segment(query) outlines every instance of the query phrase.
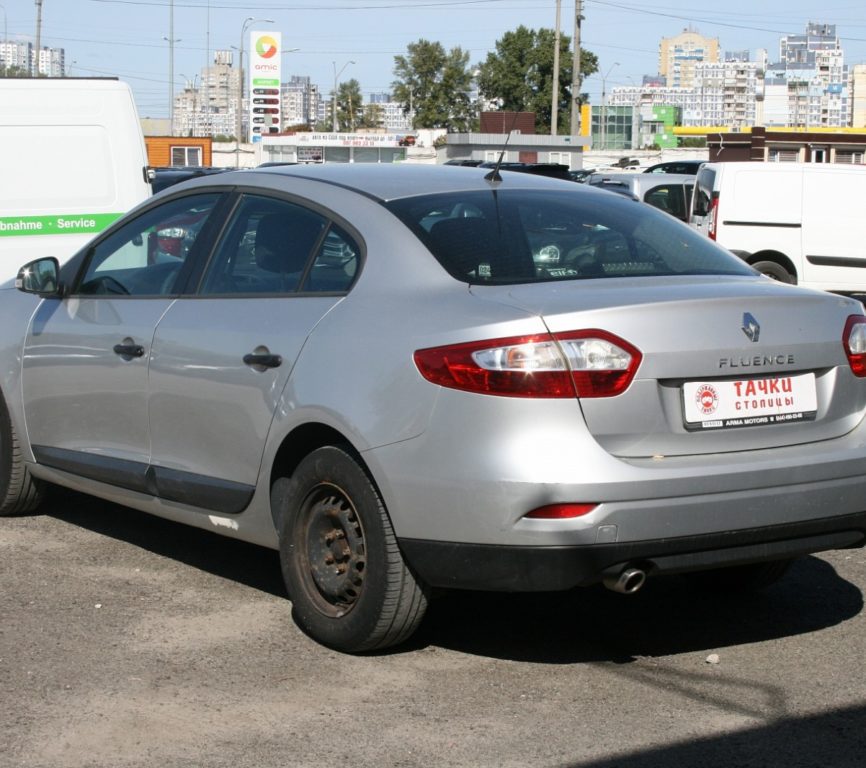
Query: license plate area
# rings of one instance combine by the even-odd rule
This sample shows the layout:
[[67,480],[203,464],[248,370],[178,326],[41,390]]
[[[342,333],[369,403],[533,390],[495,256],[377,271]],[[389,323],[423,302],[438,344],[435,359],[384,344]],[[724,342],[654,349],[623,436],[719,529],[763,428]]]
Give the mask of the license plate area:
[[684,382],[682,389],[684,426],[689,431],[737,428],[801,422],[814,420],[817,412],[817,394],[815,373],[802,374],[759,377],[729,380],[717,380]]

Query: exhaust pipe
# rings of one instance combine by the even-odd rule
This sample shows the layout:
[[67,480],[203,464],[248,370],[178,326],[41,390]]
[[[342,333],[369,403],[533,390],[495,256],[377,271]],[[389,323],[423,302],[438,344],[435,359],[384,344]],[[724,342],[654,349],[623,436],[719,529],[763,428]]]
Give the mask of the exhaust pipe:
[[623,570],[617,573],[606,574],[603,578],[603,583],[605,587],[615,592],[622,594],[633,594],[642,588],[646,580],[646,573],[642,569],[631,566],[626,566]]

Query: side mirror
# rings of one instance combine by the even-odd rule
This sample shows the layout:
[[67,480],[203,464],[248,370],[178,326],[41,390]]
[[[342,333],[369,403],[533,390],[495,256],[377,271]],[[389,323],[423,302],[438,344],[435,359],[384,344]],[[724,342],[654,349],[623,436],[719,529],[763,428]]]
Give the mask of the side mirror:
[[15,287],[23,292],[37,294],[41,296],[60,296],[60,283],[59,278],[60,270],[59,263],[56,258],[50,257],[33,261],[23,266],[19,271],[15,281]]

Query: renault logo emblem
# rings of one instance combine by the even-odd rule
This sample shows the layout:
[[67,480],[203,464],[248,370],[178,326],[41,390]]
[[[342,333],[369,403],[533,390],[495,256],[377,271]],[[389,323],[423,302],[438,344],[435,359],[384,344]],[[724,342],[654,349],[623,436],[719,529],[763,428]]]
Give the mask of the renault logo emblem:
[[743,314],[743,323],[742,330],[751,342],[758,342],[760,334],[760,327],[756,319],[748,312]]

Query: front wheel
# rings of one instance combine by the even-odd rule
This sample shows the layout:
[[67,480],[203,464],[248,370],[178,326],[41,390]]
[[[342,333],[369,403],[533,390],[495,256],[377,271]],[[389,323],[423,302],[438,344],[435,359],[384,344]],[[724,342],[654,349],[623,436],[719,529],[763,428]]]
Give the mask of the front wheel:
[[314,451],[301,461],[288,483],[283,484],[275,496],[280,522],[280,555],[283,575],[293,607],[293,616],[299,627],[315,640],[336,650],[353,653],[385,648],[406,640],[420,624],[426,609],[427,593],[403,559],[381,497],[363,468],[345,451],[336,447],[324,447]]
[[0,517],[26,513],[35,510],[42,498],[43,488],[41,484],[30,476],[20,452],[20,448],[16,433],[4,400],[0,395]]
[[790,284],[796,284],[796,279],[785,267],[778,263],[773,261],[760,261],[750,265],[755,269],[761,273],[777,281]]

